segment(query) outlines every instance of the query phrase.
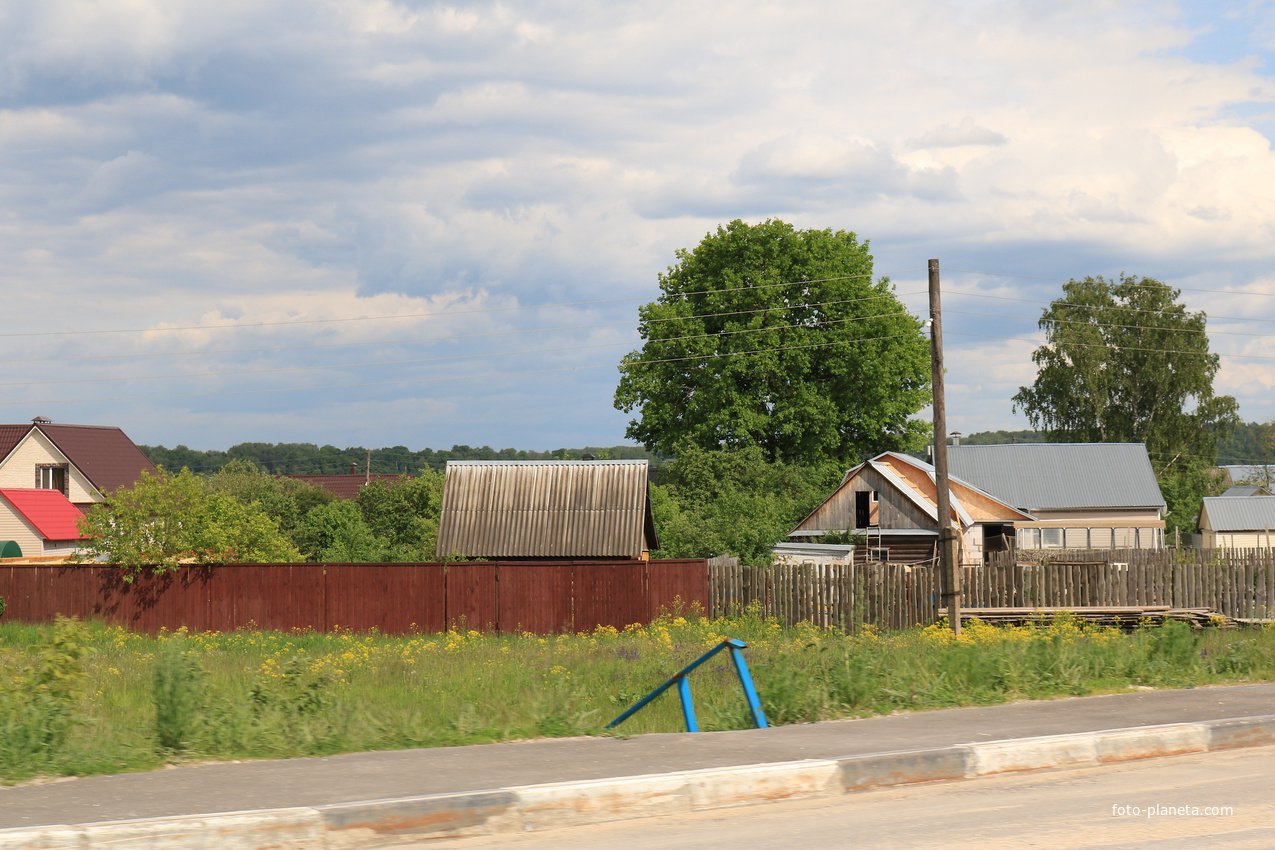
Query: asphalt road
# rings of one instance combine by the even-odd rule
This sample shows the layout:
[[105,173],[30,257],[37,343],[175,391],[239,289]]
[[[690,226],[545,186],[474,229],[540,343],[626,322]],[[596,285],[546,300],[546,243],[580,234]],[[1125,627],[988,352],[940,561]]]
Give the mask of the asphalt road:
[[1275,849],[1275,748],[1259,748],[1072,770],[1007,776],[866,792],[815,801],[773,803],[743,808],[515,835],[433,841],[399,846],[421,850],[459,850],[471,848],[517,848],[521,850],[627,850],[699,850],[703,848],[759,848],[933,850],[940,848],[1048,848],[1054,850],[1230,848]]

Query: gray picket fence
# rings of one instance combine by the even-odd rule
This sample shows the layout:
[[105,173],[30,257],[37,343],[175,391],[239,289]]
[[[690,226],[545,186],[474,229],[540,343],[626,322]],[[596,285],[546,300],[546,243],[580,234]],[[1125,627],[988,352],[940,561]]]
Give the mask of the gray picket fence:
[[[995,553],[984,566],[962,568],[962,608],[1043,607],[1168,606],[1175,608],[1207,608],[1237,619],[1268,619],[1275,616],[1275,553],[1268,549],[1206,550],[1181,548],[1153,550],[1041,550]],[[868,624],[881,629],[901,629],[935,622],[941,615],[943,580],[938,563],[822,565],[808,564],[753,567],[739,564],[737,559],[723,557],[709,560],[709,610],[715,617],[754,607],[788,625],[805,622],[854,632]]]

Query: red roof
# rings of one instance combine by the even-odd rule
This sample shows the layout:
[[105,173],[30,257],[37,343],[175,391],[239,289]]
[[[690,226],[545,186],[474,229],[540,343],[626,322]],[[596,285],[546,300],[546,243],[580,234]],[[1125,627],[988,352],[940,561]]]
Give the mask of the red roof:
[[20,489],[2,488],[0,494],[47,540],[72,540],[84,538],[77,526],[77,520],[84,514],[59,491],[48,489]]
[[[310,474],[288,475],[282,477],[298,480],[324,489],[340,498],[349,500],[357,498],[360,488],[369,481],[366,473],[355,474]],[[372,474],[370,478],[371,482],[383,482],[388,485],[392,485],[398,482],[400,476],[395,474]]]

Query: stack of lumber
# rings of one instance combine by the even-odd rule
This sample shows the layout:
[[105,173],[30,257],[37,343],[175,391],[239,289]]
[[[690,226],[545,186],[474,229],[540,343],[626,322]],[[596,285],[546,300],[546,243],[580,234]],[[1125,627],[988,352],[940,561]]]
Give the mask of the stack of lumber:
[[1142,625],[1158,626],[1167,620],[1186,622],[1194,628],[1214,627],[1223,628],[1237,628],[1243,625],[1256,625],[1261,621],[1241,621],[1206,608],[1175,609],[1168,606],[1098,606],[1094,607],[980,608],[960,608],[961,623],[976,619],[986,623],[1003,625],[1046,624],[1061,615],[1099,625],[1132,629]]

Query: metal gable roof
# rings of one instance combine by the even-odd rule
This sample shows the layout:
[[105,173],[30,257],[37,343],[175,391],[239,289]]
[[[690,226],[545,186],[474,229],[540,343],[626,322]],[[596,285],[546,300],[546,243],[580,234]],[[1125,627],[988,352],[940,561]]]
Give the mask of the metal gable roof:
[[1269,529],[1275,530],[1275,496],[1254,496],[1241,498],[1220,496],[1203,498],[1202,513],[1207,515],[1208,524],[1212,531],[1227,532],[1258,531]]
[[144,470],[154,473],[156,467],[118,427],[38,423],[32,427],[44,434],[97,490],[104,494],[134,484]]
[[461,554],[471,557],[508,558],[524,557],[547,558],[581,557],[638,558],[644,549],[658,549],[650,503],[646,460],[592,461],[447,461],[437,550],[440,555]]
[[75,540],[84,538],[77,526],[78,519],[83,516],[82,512],[59,491],[48,489],[27,489],[5,488],[0,490],[0,496],[10,503],[17,512],[32,525],[45,540]]
[[1237,497],[1268,496],[1272,494],[1263,487],[1255,485],[1233,485],[1220,495],[1223,497]]
[[1055,509],[1156,508],[1163,510],[1166,506],[1144,445],[1139,443],[1017,443],[1009,444],[948,446],[947,455],[950,473],[972,483],[1003,501],[1028,511]]

